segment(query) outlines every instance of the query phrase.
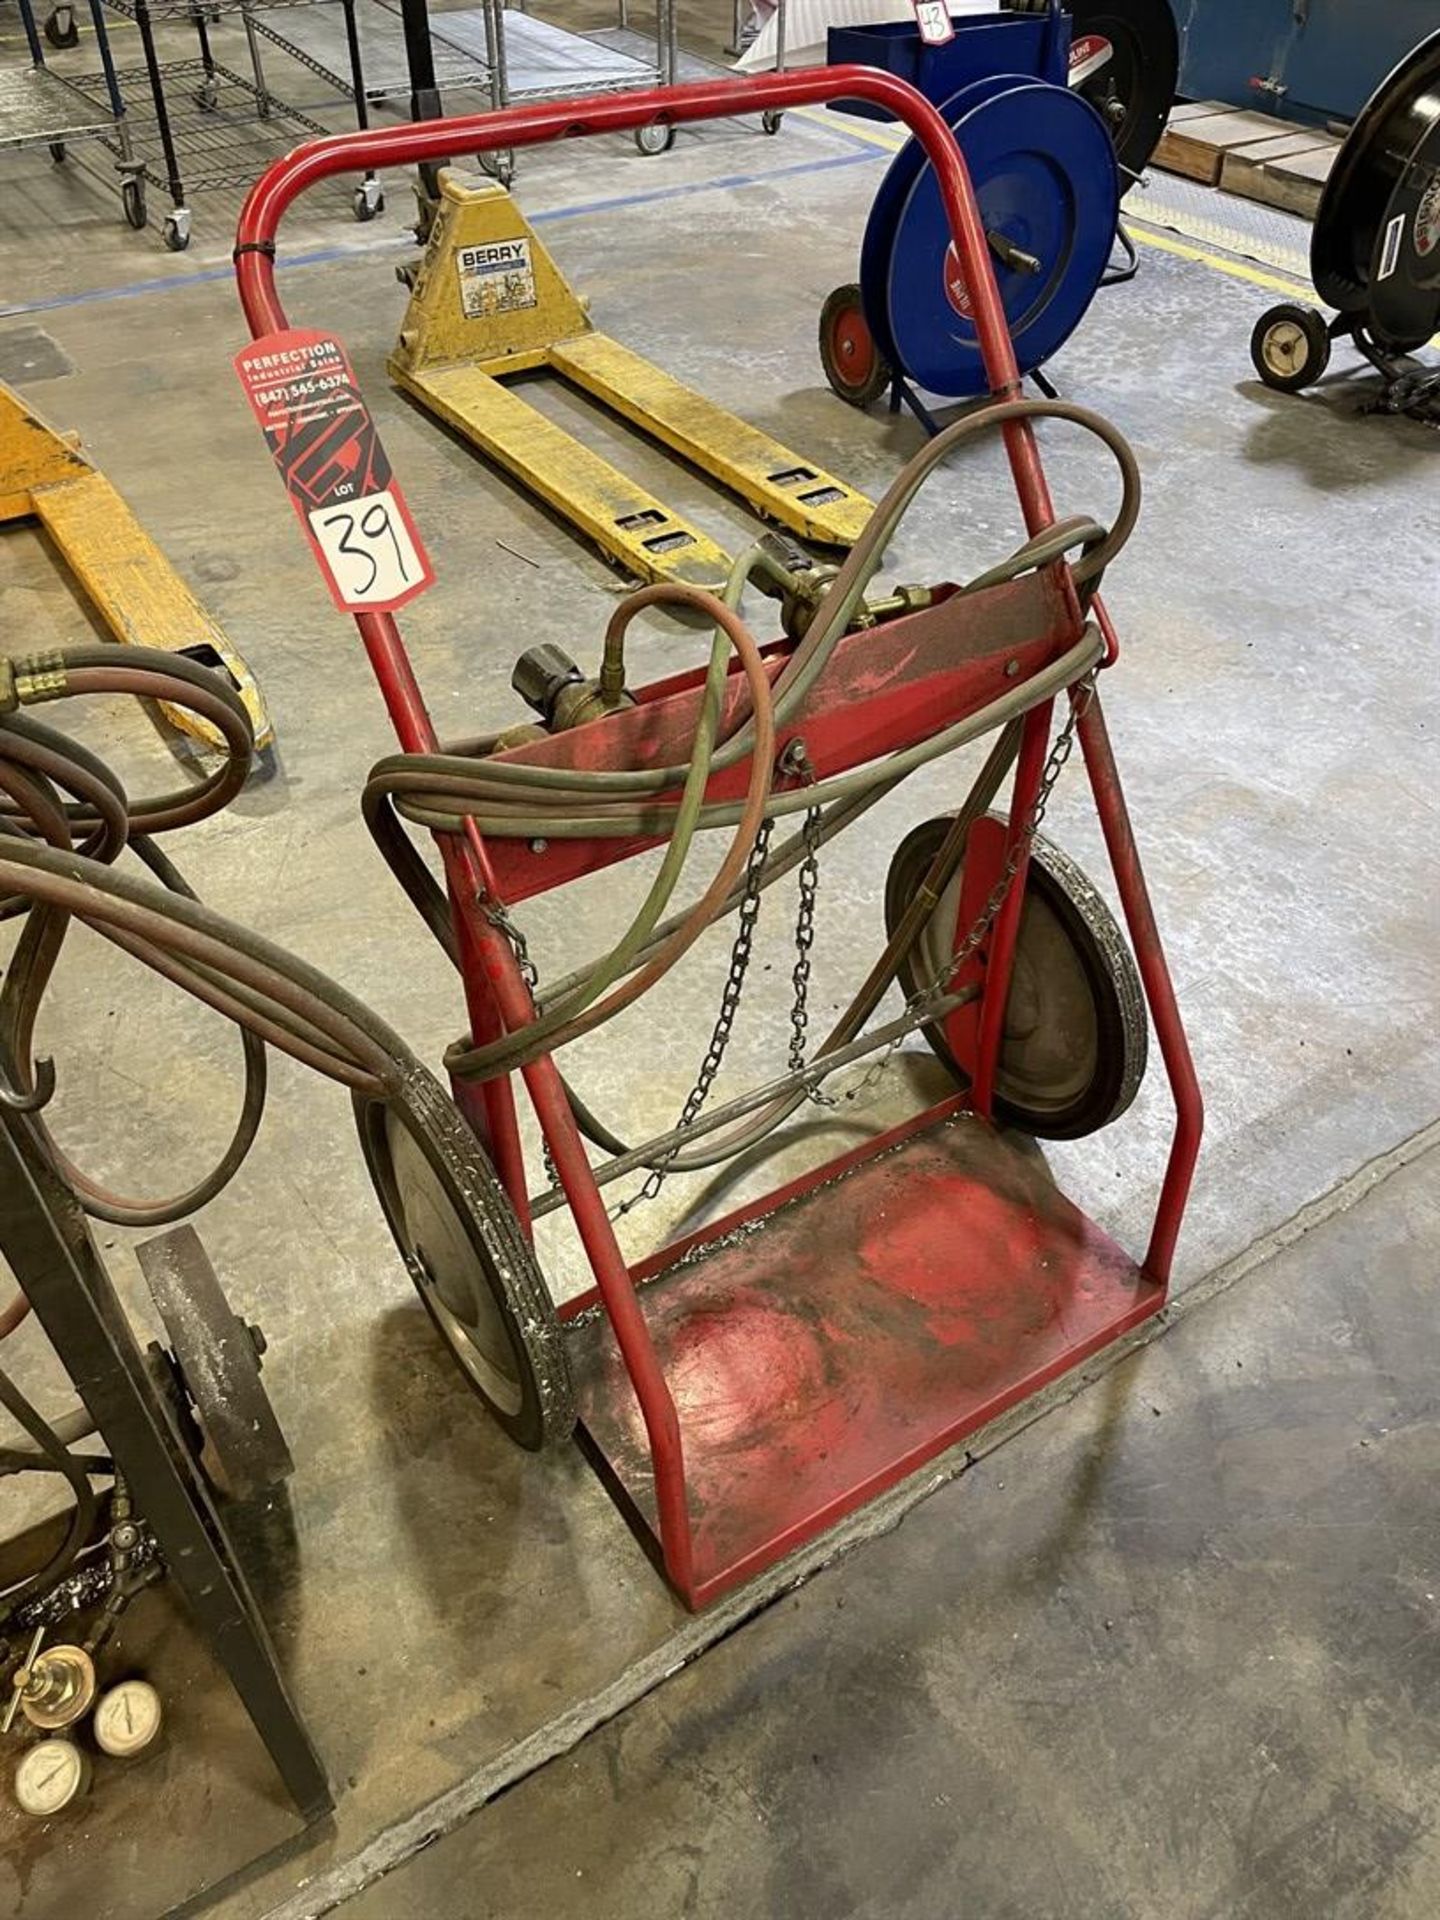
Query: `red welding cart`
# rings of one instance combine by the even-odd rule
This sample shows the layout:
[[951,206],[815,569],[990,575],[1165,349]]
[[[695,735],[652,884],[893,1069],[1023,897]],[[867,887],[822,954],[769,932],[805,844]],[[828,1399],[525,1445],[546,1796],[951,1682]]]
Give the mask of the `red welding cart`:
[[[361,1135],[389,1220],[424,1301],[475,1388],[514,1439],[539,1448],[573,1429],[683,1601],[695,1608],[768,1565],[1161,1307],[1201,1134],[1201,1104],[1103,718],[1098,679],[1118,648],[1095,587],[1133,522],[1138,482],[1123,439],[1082,407],[1024,399],[963,154],[931,104],[893,76],[847,66],[545,105],[319,140],[278,161],[250,193],[238,227],[237,270],[250,331],[261,344],[288,326],[274,287],[275,233],[290,201],[323,177],[593,134],[863,98],[906,122],[935,172],[972,299],[992,397],[915,456],[838,572],[770,551],[749,563],[778,581],[786,636],[761,648],[732,606],[675,585],[633,594],[610,621],[599,678],[588,680],[553,648],[526,656],[523,681],[546,724],[445,750],[437,739],[391,611],[356,616],[402,748],[371,774],[365,811],[383,851],[462,974],[469,1030],[447,1057],[467,1128],[412,1130],[401,1108],[361,1102]],[[820,845],[919,765],[985,734],[993,740],[982,771],[955,811],[916,828],[892,859],[884,950],[839,1027],[807,1054],[802,1016],[783,1071],[763,1089],[704,1106],[728,1032],[724,1007],[695,1099],[670,1134],[630,1147],[589,1114],[560,1074],[563,1045],[638,998],[709,926],[739,915],[730,979],[757,893],[782,870],[801,873]],[[890,1049],[918,1029],[954,1072],[957,1092],[932,1109],[631,1267],[619,1248],[604,1189],[631,1171],[657,1178],[763,1134],[843,1067]],[[888,531],[926,475],[961,438],[1001,434],[1029,536],[1018,554],[977,581],[865,597]],[[1148,1250],[1135,1260],[1058,1191],[1027,1134],[1072,1138],[1106,1124],[1129,1104],[1144,1064],[1146,1002],[1175,1101],[1176,1123]],[[656,846],[667,854],[625,941],[563,982],[539,981],[513,909],[527,899]],[[1054,515],[1032,428],[1044,416],[1097,433],[1121,467],[1125,500],[1114,526]],[[1084,763],[1129,935],[1129,950],[1095,889],[1037,830],[1071,747]],[[714,628],[710,666],[638,689],[623,678],[624,630],[642,607],[668,604]],[[533,1257],[534,1215],[568,1206],[593,1269],[595,1287],[557,1313]],[[693,831],[729,832],[727,858],[697,904],[660,918]],[[532,1194],[516,1121],[517,1078],[537,1112],[555,1183]],[[432,829],[448,885],[440,894],[405,827]],[[905,1010],[878,1025],[872,1017],[896,980]],[[769,842],[782,817],[803,822],[781,849]]]

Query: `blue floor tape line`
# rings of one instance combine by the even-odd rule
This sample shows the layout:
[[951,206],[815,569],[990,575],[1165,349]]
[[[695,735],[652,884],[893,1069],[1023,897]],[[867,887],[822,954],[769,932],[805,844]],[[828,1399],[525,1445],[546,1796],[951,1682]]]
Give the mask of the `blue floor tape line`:
[[[758,172],[729,174],[536,212],[527,216],[533,226],[716,191],[730,191],[790,177],[809,175],[882,159],[884,154],[837,127],[833,132],[854,146],[844,154],[790,164]],[[154,294],[164,294],[233,277],[233,267],[226,263],[184,274],[149,278],[109,287],[69,293],[0,307],[0,319]],[[406,236],[396,236],[361,246],[321,248],[283,258],[281,264],[286,271],[334,263],[402,247],[413,250],[414,242]]]

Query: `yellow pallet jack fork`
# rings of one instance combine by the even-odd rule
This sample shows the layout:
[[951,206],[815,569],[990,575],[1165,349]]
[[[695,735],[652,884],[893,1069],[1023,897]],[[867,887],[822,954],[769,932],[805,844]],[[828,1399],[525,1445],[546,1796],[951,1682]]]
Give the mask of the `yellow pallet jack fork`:
[[[224,670],[237,688],[251,717],[258,749],[272,744],[273,731],[262,696],[249,668],[133,516],[120,494],[68,438],[51,427],[11,390],[0,383],[0,524],[33,517],[39,524],[110,635],[119,642],[162,648]],[[224,740],[208,722],[169,703],[160,703],[168,722],[208,746],[222,748]]]
[[730,559],[713,541],[506,387],[502,377],[547,368],[697,467],[765,517],[815,546],[846,549],[857,539],[873,509],[867,498],[591,326],[586,310],[510,196],[498,184],[466,187],[446,175],[389,373],[395,382],[583,532],[628,573],[644,581],[673,579],[716,590],[729,573]]

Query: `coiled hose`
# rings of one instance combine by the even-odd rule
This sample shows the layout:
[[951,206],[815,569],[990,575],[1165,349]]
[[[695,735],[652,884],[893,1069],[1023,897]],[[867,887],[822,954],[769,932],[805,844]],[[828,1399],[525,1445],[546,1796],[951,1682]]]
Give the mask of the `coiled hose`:
[[[757,818],[755,804],[778,730],[793,717],[863,605],[865,591],[924,482],[959,444],[1022,419],[1049,418],[1072,422],[1101,440],[1115,458],[1123,484],[1120,508],[1109,530],[1089,517],[1063,519],[960,590],[975,593],[1072,556],[1069,572],[1084,606],[1135,526],[1141,492],[1137,463],[1122,435],[1099,415],[1069,402],[1016,398],[977,409],[929,441],[901,470],[819,604],[806,632],[771,687],[748,649],[754,644],[734,612],[757,554],[741,556],[722,605],[690,588],[647,588],[618,607],[605,635],[602,684],[623,685],[624,634],[641,606],[666,603],[711,614],[716,625],[692,759],[675,767],[597,772],[492,758],[494,736],[432,754],[389,755],[373,768],[361,803],[368,826],[397,878],[453,961],[457,958],[448,904],[400,822],[454,835],[472,819],[487,836],[528,838],[662,837],[667,844],[661,869],[622,939],[605,954],[541,991],[538,1022],[477,1047],[468,1037],[447,1050],[446,1065],[453,1075],[483,1079],[510,1071],[585,1034],[639,999],[718,916],[736,906],[744,889],[738,880],[761,819],[820,808],[827,839],[919,767],[1016,718],[1082,678],[1098,663],[1102,643],[1090,628],[1061,659],[990,705],[895,754],[844,775],[766,793]],[[735,831],[720,872],[693,907],[661,923],[697,832],[728,827]],[[751,753],[752,775],[745,803],[704,801],[708,780]],[[747,698],[734,699],[727,736],[717,742],[716,721],[733,686],[727,669],[731,647],[740,655]],[[572,1107],[590,1137],[613,1152],[619,1144],[571,1092]],[[797,835],[772,861],[767,884],[803,856]],[[692,1162],[709,1165],[735,1148],[726,1141]],[[866,986],[873,1007],[889,982]],[[757,1121],[745,1129],[745,1143],[756,1137]]]
[[[409,1104],[418,1085],[432,1079],[390,1027],[318,970],[201,904],[151,836],[206,818],[226,805],[243,785],[253,758],[252,727],[239,696],[211,670],[159,649],[88,647],[44,657],[48,698],[124,693],[186,707],[213,723],[226,744],[221,765],[185,789],[133,800],[103,761],[69,737],[18,712],[0,712],[0,918],[27,917],[0,989],[0,1098],[19,1109],[87,1213],[126,1226],[163,1225],[194,1211],[216,1195],[238,1170],[255,1136],[263,1110],[267,1043],[357,1092]],[[41,1110],[55,1083],[52,1064],[32,1058],[35,1021],[72,919],[80,922],[240,1025],[244,1070],[241,1112],[229,1144],[208,1175],[182,1193],[155,1201],[115,1195],[82,1173],[48,1132]],[[15,1329],[30,1309],[22,1296],[0,1309],[0,1339]],[[114,870],[113,863],[128,845],[150,870],[154,880]]]

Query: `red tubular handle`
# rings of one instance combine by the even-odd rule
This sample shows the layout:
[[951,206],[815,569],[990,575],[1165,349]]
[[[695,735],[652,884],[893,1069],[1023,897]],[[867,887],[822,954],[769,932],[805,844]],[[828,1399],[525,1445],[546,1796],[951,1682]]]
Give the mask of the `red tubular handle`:
[[[493,112],[335,135],[305,143],[274,163],[250,190],[237,226],[236,269],[242,303],[253,338],[282,330],[289,324],[275,288],[274,247],[281,219],[292,202],[309,187],[330,176],[534,145],[564,138],[627,131],[646,124],[669,125],[813,105],[840,98],[863,99],[896,115],[919,140],[934,168],[971,301],[982,360],[993,393],[1007,396],[1019,390],[1018,369],[981,217],[963,155],[939,111],[909,84],[879,70],[847,65],[741,78],[727,78],[643,91],[517,106]],[[1023,421],[1006,424],[1003,433],[1028,532],[1033,533],[1052,523],[1054,514],[1031,430]]]

